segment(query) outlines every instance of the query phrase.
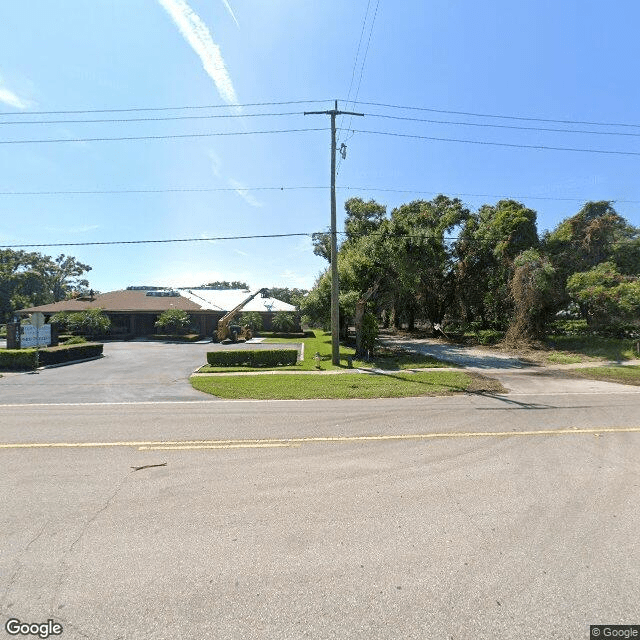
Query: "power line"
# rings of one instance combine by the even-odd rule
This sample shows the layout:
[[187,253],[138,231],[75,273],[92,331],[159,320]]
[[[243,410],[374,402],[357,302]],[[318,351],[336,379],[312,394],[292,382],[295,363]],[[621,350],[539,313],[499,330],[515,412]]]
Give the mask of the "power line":
[[[369,32],[369,35],[366,48],[361,67],[360,74],[353,103],[352,109],[354,109],[356,104],[363,76],[364,69],[371,41],[374,26],[376,21],[380,0],[377,0],[375,9]],[[351,115],[347,129],[351,132],[346,139],[345,143],[349,141],[353,136],[353,131],[351,128],[353,117]]]
[[[368,16],[370,5],[371,0],[367,0],[367,5],[363,21],[357,48],[356,55],[354,61],[350,83],[346,101],[348,106],[350,100],[351,92],[352,88],[360,52],[360,50]],[[343,121],[343,117],[341,117],[341,124]]]
[[573,124],[599,126],[618,127],[627,127],[640,128],[640,124],[624,123],[612,123],[593,121],[587,121],[564,119],[550,119],[534,117],[518,116],[514,116],[499,114],[492,114],[450,110],[438,109],[426,107],[408,106],[374,102],[368,102],[358,101],[357,104],[367,106],[374,106],[398,109],[422,111],[458,115],[489,118],[518,120],[566,124]]
[[[11,191],[0,191],[0,196],[45,196],[68,195],[107,195],[140,194],[187,193],[206,193],[248,191],[283,191],[306,190],[328,190],[330,186],[265,186],[236,188],[232,187],[185,187],[134,189],[84,190]],[[455,197],[472,197],[498,199],[531,200],[581,202],[586,202],[585,198],[556,197],[546,196],[497,194],[486,194],[454,192],[446,194]],[[350,186],[345,185],[335,187],[339,190],[348,191],[435,195],[443,194],[443,191],[412,189],[402,189],[366,186]],[[639,204],[640,200],[635,200],[608,198],[613,202],[633,204]]]
[[329,186],[267,186],[265,187],[222,187],[218,188],[196,187],[192,188],[188,187],[141,189],[86,190],[60,190],[20,192],[14,191],[0,192],[0,195],[19,196],[64,195],[103,195],[126,194],[149,194],[172,193],[199,193],[220,192],[253,191],[277,191],[329,189]]
[[157,107],[137,107],[106,109],[63,110],[53,111],[8,112],[0,112],[0,116],[58,115],[67,114],[104,113],[150,112],[159,111],[184,110],[215,109],[228,108],[241,108],[263,106],[270,106],[332,102],[332,100],[323,99],[325,100],[306,100],[248,103],[240,104],[192,105]]
[[368,117],[389,119],[405,121],[425,122],[427,123],[481,127],[531,131],[573,133],[586,134],[627,136],[640,137],[640,133],[599,131],[589,130],[569,129],[538,127],[531,127],[512,125],[504,125],[488,123],[480,123],[440,120],[421,118],[415,118],[382,114],[374,114],[364,113]]
[[541,150],[565,151],[613,155],[640,156],[640,152],[623,151],[615,150],[602,150],[578,148],[558,147],[543,145],[530,145],[484,141],[435,137],[412,134],[406,134],[394,132],[388,132],[365,130],[354,130],[355,133],[359,133],[417,139],[445,142],[451,142],[482,145]]
[[244,118],[263,117],[286,116],[303,115],[303,112],[273,112],[269,113],[235,114],[218,114],[156,117],[118,118],[114,119],[110,118],[92,119],[70,120],[4,121],[0,120],[0,126],[5,125],[60,124],[113,123],[144,122],[171,121],[234,118]]
[[105,241],[85,242],[71,243],[67,242],[63,243],[39,243],[11,245],[2,245],[2,247],[10,249],[40,247],[42,248],[53,247],[111,245],[158,244],[177,243],[217,241],[235,240],[277,238],[308,236],[312,236],[314,233],[288,233],[286,234],[272,234],[256,235],[195,238],[173,239],[145,240],[115,241]]
[[81,138],[43,139],[15,140],[0,140],[0,144],[29,144],[52,143],[87,142],[120,141],[150,140],[200,138],[222,136],[237,136],[271,134],[307,132],[318,131],[325,131],[327,128],[301,128],[297,129],[272,130],[258,131],[230,132],[216,132],[184,134],[177,134],[132,136]]

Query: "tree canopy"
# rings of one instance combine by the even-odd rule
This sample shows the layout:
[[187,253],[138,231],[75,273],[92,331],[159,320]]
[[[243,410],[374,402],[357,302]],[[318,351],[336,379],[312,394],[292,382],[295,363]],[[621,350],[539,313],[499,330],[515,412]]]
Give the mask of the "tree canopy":
[[[357,336],[367,305],[381,323],[395,326],[422,323],[432,327],[450,323],[486,329],[509,330],[509,338],[530,340],[543,336],[555,314],[574,302],[592,327],[610,323],[635,322],[640,314],[638,283],[640,276],[640,229],[629,224],[607,201],[586,203],[578,213],[562,220],[553,230],[538,235],[537,212],[509,198],[471,211],[458,199],[440,195],[430,201],[418,200],[394,208],[388,216],[384,204],[355,198],[346,201],[344,231],[338,253],[341,329],[355,322]],[[300,305],[308,322],[329,325],[331,274],[327,268]],[[314,236],[314,252],[328,259],[329,232]]]
[[91,270],[90,266],[80,262],[76,258],[62,254],[54,258],[35,252],[16,251],[9,249],[0,249],[0,321],[8,321],[14,312],[23,308],[56,302],[74,294],[86,292],[90,283],[82,275]]

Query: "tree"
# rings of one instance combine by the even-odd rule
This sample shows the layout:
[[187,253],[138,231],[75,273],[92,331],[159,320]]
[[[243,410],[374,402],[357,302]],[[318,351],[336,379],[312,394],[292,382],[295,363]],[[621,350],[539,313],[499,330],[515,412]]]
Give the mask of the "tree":
[[63,253],[54,259],[36,252],[15,251],[10,249],[0,249],[0,321],[7,321],[16,310],[63,300],[71,293],[85,291],[89,283],[81,276],[92,268]]
[[[458,259],[454,237],[463,227],[470,214],[459,199],[439,195],[431,201],[415,201],[392,210],[390,223],[383,228],[385,264],[392,265],[397,274],[391,285],[398,290],[403,298],[414,303],[418,313],[433,325],[442,323],[445,315],[454,302],[457,288],[457,268]],[[413,324],[411,311],[409,325]]]
[[184,332],[191,323],[191,319],[189,315],[186,311],[178,309],[169,309],[162,312],[155,323],[155,326],[168,333],[177,334]]
[[236,281],[216,281],[202,285],[203,288],[207,288],[217,290],[225,290],[240,289],[247,290],[249,289],[248,285],[244,282]]
[[268,287],[270,297],[274,298],[295,306],[299,308],[302,300],[309,292],[307,289],[280,287]]
[[618,270],[615,264],[611,262],[603,262],[585,272],[574,273],[567,279],[567,291],[573,301],[579,305],[582,314],[591,328],[596,329],[608,328],[614,329],[622,324],[629,323],[640,324],[640,276],[623,275]]
[[513,345],[538,339],[544,335],[547,320],[549,316],[553,290],[555,270],[548,259],[535,249],[530,249],[521,253],[514,261],[514,273],[510,283],[511,294],[514,304],[514,313],[506,335],[506,342]]
[[[556,311],[566,307],[572,300],[579,301],[582,314],[592,326],[601,326],[606,317],[615,318],[618,312],[614,310],[615,304],[607,311],[603,308],[613,303],[613,298],[606,302],[605,290],[614,289],[613,296],[621,295],[627,285],[615,290],[622,281],[615,284],[612,279],[623,275],[640,276],[640,229],[632,226],[617,213],[609,201],[586,202],[577,214],[561,221],[555,229],[543,237],[542,247],[556,269],[555,300]],[[574,274],[585,274],[590,272],[590,276],[583,275],[573,279],[570,287],[569,282]],[[594,268],[609,262],[611,267]],[[597,297],[590,299],[588,290]],[[594,287],[602,287],[596,295]]]
[[510,284],[514,274],[514,260],[521,252],[537,247],[539,243],[536,220],[536,212],[513,200],[502,200],[494,205],[485,205],[469,217],[457,241],[455,251],[458,262],[458,301],[465,320],[478,319],[483,327],[504,328],[512,315],[513,302]]

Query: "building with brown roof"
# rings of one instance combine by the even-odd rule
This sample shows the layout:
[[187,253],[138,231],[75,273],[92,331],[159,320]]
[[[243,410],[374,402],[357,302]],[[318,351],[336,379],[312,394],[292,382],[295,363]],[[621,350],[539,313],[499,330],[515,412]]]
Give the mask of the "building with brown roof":
[[[196,331],[202,335],[213,335],[219,319],[249,296],[249,292],[242,290],[226,290],[218,291],[198,288],[181,290],[161,289],[154,287],[130,287],[125,290],[121,290],[77,298],[20,310],[16,314],[25,316],[34,312],[42,312],[48,320],[55,313],[84,311],[90,309],[102,309],[112,322],[110,332],[113,337],[150,335],[156,332],[155,323],[161,313],[170,309],[179,309],[188,312]],[[241,311],[258,311],[262,317],[264,330],[270,330],[273,315],[279,311],[296,311],[295,307],[274,298],[256,298]]]

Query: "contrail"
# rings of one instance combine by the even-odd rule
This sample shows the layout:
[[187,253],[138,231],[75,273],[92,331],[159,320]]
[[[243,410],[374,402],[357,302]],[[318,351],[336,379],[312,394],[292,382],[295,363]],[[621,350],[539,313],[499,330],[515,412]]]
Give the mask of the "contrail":
[[219,93],[223,100],[229,104],[237,104],[237,99],[234,88],[218,46],[214,43],[209,30],[203,21],[191,8],[185,0],[157,0],[169,14],[181,33],[199,57],[206,72],[214,82]]
[[236,17],[232,9],[228,0],[222,0],[223,3],[231,16],[236,24],[239,29],[241,27],[240,26]]
[[27,109],[31,103],[21,98],[16,94],[7,88],[3,86],[2,80],[0,77],[0,102],[19,109]]

